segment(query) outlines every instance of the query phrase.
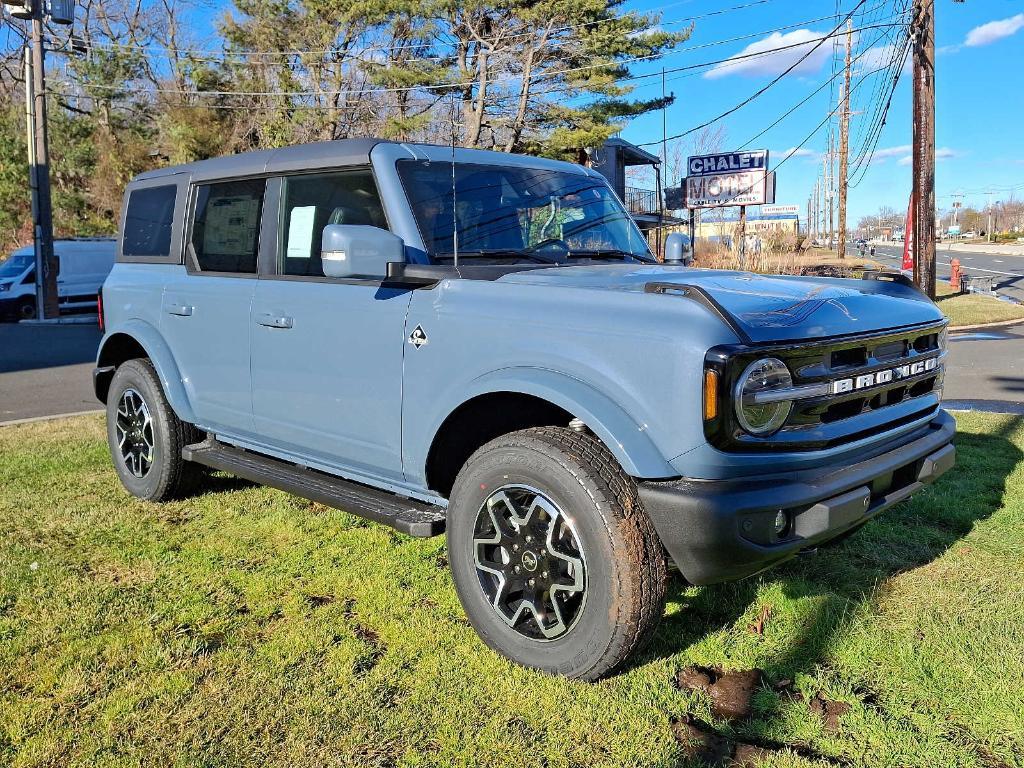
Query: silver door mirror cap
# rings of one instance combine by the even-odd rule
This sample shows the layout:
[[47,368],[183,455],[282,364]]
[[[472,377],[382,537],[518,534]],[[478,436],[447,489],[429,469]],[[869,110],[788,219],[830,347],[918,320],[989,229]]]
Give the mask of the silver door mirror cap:
[[387,263],[392,262],[405,262],[405,252],[403,239],[386,230],[368,225],[331,224],[323,228],[321,258],[324,275],[333,278],[367,277],[382,278],[387,274]]

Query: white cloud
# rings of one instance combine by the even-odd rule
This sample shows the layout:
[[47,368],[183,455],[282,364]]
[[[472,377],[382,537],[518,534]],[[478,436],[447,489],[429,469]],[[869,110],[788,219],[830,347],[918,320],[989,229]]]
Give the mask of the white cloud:
[[[888,66],[892,60],[899,52],[896,45],[887,44],[870,48],[862,53],[854,66],[854,70],[860,74],[871,72]],[[907,72],[911,66],[911,58],[908,54],[904,60],[903,71]]]
[[[942,147],[935,150],[935,156],[936,160],[946,159],[956,157],[958,153],[953,149],[946,147]],[[912,164],[912,156],[908,155],[901,158],[898,162],[899,165],[904,166],[908,166]]]
[[878,149],[873,153],[873,161],[883,160],[894,157],[898,157],[912,151],[912,145],[900,145],[898,146]]
[[963,45],[969,47],[984,46],[1013,35],[1024,27],[1024,12],[1005,19],[992,21],[974,28],[968,32]]
[[772,150],[770,155],[776,163],[785,158],[791,156],[795,158],[806,158],[817,159],[821,157],[819,153],[805,147],[792,147],[785,150]]
[[[727,61],[717,65],[704,74],[705,78],[714,79],[732,75],[756,77],[780,74],[806,56],[793,70],[793,74],[815,74],[832,55],[831,46],[828,41],[823,41],[816,49],[812,50],[826,33],[815,32],[807,29],[801,29],[783,34],[776,32],[747,46],[738,54]],[[774,50],[787,46],[795,46],[784,50]]]

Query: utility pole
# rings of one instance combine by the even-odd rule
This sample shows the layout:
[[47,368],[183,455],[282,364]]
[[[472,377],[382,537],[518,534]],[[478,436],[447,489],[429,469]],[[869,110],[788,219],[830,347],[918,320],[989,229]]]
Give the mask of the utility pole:
[[45,69],[45,56],[43,44],[44,2],[32,2],[31,31],[31,54],[25,57],[31,71],[31,80],[26,80],[26,89],[32,105],[29,117],[32,129],[29,136],[30,183],[32,194],[33,232],[36,269],[36,310],[38,320],[59,317],[57,285],[57,264],[53,247],[52,205],[50,188]]
[[839,258],[845,258],[847,219],[848,165],[848,149],[850,106],[852,30],[852,21],[848,20],[847,27],[844,82],[840,112],[839,185],[839,215],[838,254]]
[[934,218],[935,204],[935,141],[934,0],[915,0],[913,67],[913,203],[916,208],[914,219],[914,281],[930,298],[935,299],[936,267],[935,228]]
[[986,239],[989,243],[993,241],[992,232],[992,197],[994,193],[993,191],[986,191],[985,193],[987,197],[987,218]]
[[813,203],[813,209],[811,222],[812,240],[818,239],[819,233],[819,179],[816,178],[812,197]]
[[829,129],[828,134],[828,153],[825,157],[825,161],[828,165],[828,170],[826,171],[825,186],[828,204],[828,249],[836,240],[836,134]]

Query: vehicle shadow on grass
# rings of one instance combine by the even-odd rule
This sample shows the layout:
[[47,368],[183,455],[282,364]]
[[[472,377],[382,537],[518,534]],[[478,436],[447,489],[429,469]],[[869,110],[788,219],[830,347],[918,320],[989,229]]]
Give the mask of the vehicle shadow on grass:
[[[759,578],[701,588],[692,593],[679,576],[669,586],[669,599],[681,602],[683,609],[665,618],[649,648],[636,659],[637,665],[674,655],[719,631],[750,632],[748,626],[737,626],[744,615],[753,615],[760,588],[767,582],[779,583],[787,599],[795,602],[813,598],[811,614],[805,617],[784,651],[760,662],[766,686],[794,680],[799,673],[811,674],[828,659],[833,648],[847,635],[860,606],[872,603],[894,575],[931,563],[1002,506],[1006,481],[1024,457],[1011,438],[1024,422],[1024,416],[1010,416],[992,433],[959,433],[955,440],[958,453],[957,466],[914,502],[894,506],[837,546],[821,549],[817,554],[787,562]],[[758,744],[771,750],[788,745]],[[770,713],[757,716],[771,720]]]

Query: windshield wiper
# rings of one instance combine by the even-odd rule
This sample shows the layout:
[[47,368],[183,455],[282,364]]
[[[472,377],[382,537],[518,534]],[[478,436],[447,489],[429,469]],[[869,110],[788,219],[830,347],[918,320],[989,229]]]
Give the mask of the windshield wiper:
[[646,263],[652,263],[655,261],[649,257],[618,249],[572,249],[568,254],[568,258],[606,258],[633,259]]
[[549,258],[541,254],[509,248],[510,249],[481,249],[459,250],[457,254],[450,252],[435,254],[434,258],[441,260],[450,260],[454,261],[457,255],[458,259],[485,259],[489,258],[500,259],[520,259],[549,264],[555,264],[562,263],[561,260]]

